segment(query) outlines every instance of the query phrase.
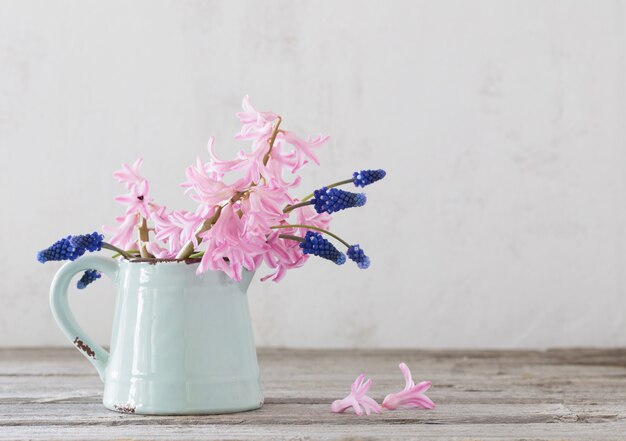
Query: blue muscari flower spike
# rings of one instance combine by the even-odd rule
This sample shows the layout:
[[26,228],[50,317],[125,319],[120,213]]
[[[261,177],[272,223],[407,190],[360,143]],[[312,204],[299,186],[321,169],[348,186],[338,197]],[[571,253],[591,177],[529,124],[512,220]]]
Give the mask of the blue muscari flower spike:
[[101,250],[104,236],[96,232],[92,232],[94,233],[89,234],[74,236],[70,238],[70,242],[77,248],[81,248],[85,249],[90,252],[99,251]]
[[365,254],[358,244],[350,246],[347,251],[348,258],[352,260],[357,263],[358,267],[361,269],[367,269],[370,265],[370,258],[367,256]]
[[91,252],[101,250],[103,243],[104,236],[96,232],[89,234],[73,236],[68,236],[59,240],[46,249],[42,250],[37,253],[37,260],[42,263],[50,261],[59,261],[68,260],[73,261],[84,254],[87,251]]
[[50,261],[75,260],[85,253],[85,248],[77,248],[71,241],[72,235],[59,240],[46,249],[42,250],[37,253],[37,260],[42,263]]
[[343,264],[346,260],[346,256],[327,240],[319,233],[311,231],[307,231],[303,241],[299,245],[302,249],[304,254],[310,254],[330,260],[339,265]]
[[382,179],[386,176],[386,172],[381,169],[376,170],[362,170],[358,172],[353,172],[353,181],[355,186],[360,187],[364,187]]
[[85,287],[101,277],[101,275],[98,271],[94,270],[86,270],[82,276],[77,283],[77,288],[80,289],[84,289]]
[[314,198],[310,201],[313,203],[315,210],[319,213],[325,212],[330,214],[347,208],[363,206],[366,202],[366,195],[363,193],[353,193],[335,188],[329,188],[324,187],[314,191]]

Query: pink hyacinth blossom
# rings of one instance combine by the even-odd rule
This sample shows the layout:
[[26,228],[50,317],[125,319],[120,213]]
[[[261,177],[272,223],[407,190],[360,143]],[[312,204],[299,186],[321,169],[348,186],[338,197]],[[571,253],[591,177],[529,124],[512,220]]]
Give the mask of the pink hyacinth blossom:
[[431,409],[435,408],[435,403],[424,394],[431,386],[433,382],[427,381],[420,382],[416,385],[413,380],[411,373],[408,367],[405,363],[400,363],[399,367],[402,372],[406,382],[405,387],[402,391],[390,394],[385,397],[382,406],[387,409],[393,410],[399,407],[415,407],[427,409]]
[[[166,243],[170,254],[176,255],[188,241],[192,241],[196,249],[199,245],[196,236],[196,232],[202,224],[204,219],[198,214],[185,211],[180,211],[166,212],[164,206],[153,212],[151,218],[155,226],[155,240],[161,241]],[[212,215],[215,211],[214,209],[207,214]]]
[[[243,110],[237,114],[242,126],[235,139],[248,143],[247,148],[239,150],[234,158],[223,160],[216,154],[213,137],[208,142],[208,162],[200,159],[186,169],[186,180],[182,185],[198,206],[192,211],[170,211],[153,203],[149,190],[149,182],[141,174],[142,158],[137,159],[132,165],[124,164],[113,176],[126,187],[127,193],[116,198],[125,208],[125,215],[117,218],[118,226],[104,228],[112,236],[111,243],[124,248],[139,249],[139,245],[145,245],[146,251],[158,258],[169,258],[200,251],[205,251],[198,268],[198,274],[210,270],[226,272],[232,279],[241,280],[243,270],[254,271],[264,261],[271,269],[273,273],[261,279],[278,281],[283,278],[287,270],[302,266],[310,256],[303,253],[297,238],[306,235],[306,228],[273,229],[276,225],[301,224],[328,230],[330,215],[316,213],[312,207],[306,206],[293,212],[283,213],[284,207],[299,202],[288,193],[301,182],[298,170],[310,162],[319,163],[316,150],[328,140],[327,136],[302,138],[280,127],[281,117],[273,112],[255,110],[247,96],[242,101]],[[137,234],[138,227],[142,226],[141,234],[146,232],[144,218],[148,223],[148,239],[138,245]],[[282,235],[296,236],[296,240],[279,237]]]
[[103,226],[103,231],[112,236],[110,243],[124,249],[138,249],[137,241],[133,237],[134,233],[140,222],[140,216],[147,220],[153,211],[160,208],[153,203],[149,191],[149,184],[148,180],[142,177],[140,170],[142,163],[142,158],[138,158],[132,165],[122,164],[122,168],[114,172],[113,176],[128,189],[128,193],[116,197],[114,200],[126,206],[125,215],[115,219],[119,225],[115,227]]
[[198,275],[209,270],[220,270],[225,272],[233,279],[237,281],[241,280],[243,268],[253,272],[262,260],[262,256],[266,251],[268,246],[264,235],[257,235],[245,232],[245,224],[243,219],[239,217],[238,212],[239,206],[228,204],[223,208],[219,217],[210,229],[199,234],[201,238],[207,247],[197,270]]
[[[297,224],[306,225],[310,225],[322,229],[326,230],[330,230],[330,223],[332,219],[332,216],[325,212],[321,213],[317,213],[312,205],[301,207],[293,211],[296,215],[297,219]],[[303,231],[303,235],[306,233]]]
[[171,213],[167,212],[166,207],[160,207],[159,209],[152,212],[151,215],[151,220],[154,224],[155,240],[161,241],[168,244],[170,251],[177,246],[178,239],[180,236],[181,229],[177,226],[173,224],[170,218]]
[[[305,228],[290,228],[271,232],[267,238],[268,249],[263,256],[265,262],[274,272],[262,277],[261,281],[271,280],[278,283],[285,275],[287,270],[302,267],[307,260],[309,256],[302,253],[299,242],[293,240],[280,238],[279,235],[283,234],[304,237],[306,230]],[[296,216],[294,224],[307,225],[327,230],[329,229],[329,225],[332,218],[326,213],[318,214],[312,206],[303,206],[289,213]],[[298,201],[296,200],[290,202],[293,203]]]
[[243,112],[236,113],[242,125],[241,131],[234,137],[237,139],[256,139],[265,137],[269,137],[273,129],[274,122],[278,117],[278,115],[272,112],[262,112],[258,111],[252,106],[248,94],[243,98],[242,105]]
[[244,172],[243,181],[250,183],[255,183],[260,181],[261,177],[268,177],[268,173],[266,165],[264,163],[264,159],[266,154],[269,149],[269,144],[264,143],[262,147],[255,148],[249,153],[242,151],[239,152],[238,157],[242,159],[241,165],[237,168]]
[[291,182],[284,177],[285,171],[293,168],[294,164],[293,157],[283,153],[282,143],[278,140],[274,145],[270,158],[264,169],[264,176],[268,182],[268,186],[287,189],[297,187],[301,181],[301,177],[296,174]]
[[270,155],[266,157],[270,147],[269,142],[278,122],[279,116],[272,112],[262,112],[256,111],[249,102],[249,98],[245,97],[243,103],[243,112],[237,113],[243,125],[241,130],[234,138],[241,140],[252,140],[251,152],[240,151],[236,161],[215,161],[214,155],[211,153],[218,170],[224,170],[224,164],[244,172],[246,182],[258,182],[261,177],[269,181],[273,181],[283,187],[295,187],[300,181],[300,177],[296,176],[292,182],[284,180],[283,175],[284,171],[289,170],[293,174],[309,161],[319,164],[315,151],[327,141],[330,137],[320,135],[314,138],[309,137],[306,141],[298,137],[295,133],[283,130],[278,130]]
[[173,259],[177,253],[173,253],[163,248],[154,242],[147,242],[143,244],[145,245],[148,252],[157,258],[162,259]]
[[292,173],[303,167],[310,160],[319,166],[320,162],[315,153],[316,148],[317,149],[327,142],[331,137],[319,135],[313,138],[309,137],[306,141],[297,136],[294,132],[284,131],[279,134],[281,139],[294,147]]
[[363,373],[359,375],[351,386],[351,391],[349,395],[342,399],[334,401],[331,405],[331,411],[337,413],[341,413],[351,407],[352,407],[357,415],[363,415],[363,409],[368,416],[371,412],[380,413],[381,411],[381,406],[372,398],[366,395],[372,383],[371,379],[365,380],[365,376]]
[[[213,142],[209,142],[208,150],[211,161],[205,165],[206,169],[210,172],[212,179],[221,180],[225,173],[236,171],[243,173],[242,181],[248,185],[259,182],[262,176],[267,179],[274,177],[264,162],[265,156],[269,149],[269,135],[263,139],[254,139],[250,153],[243,150],[239,151],[235,160],[222,160],[217,157],[213,150]],[[282,173],[282,168],[279,172]]]
[[131,187],[129,193],[115,197],[115,201],[120,203],[126,206],[126,214],[138,213],[145,218],[148,218],[152,209],[151,203],[152,199],[149,194],[149,184],[147,180],[142,180],[142,181]]
[[119,182],[125,184],[126,188],[130,189],[145,180],[142,176],[140,170],[143,160],[142,158],[138,158],[131,166],[126,163],[122,164],[122,168],[114,172],[113,175]]
[[[177,245],[173,247],[178,252],[183,245],[190,240],[193,242],[195,247],[198,247],[198,241],[196,237],[196,232],[200,227],[204,221],[203,217],[198,215],[198,214],[185,211],[173,211],[170,216],[170,220],[175,227],[179,228],[179,235]],[[215,209],[214,206],[208,213],[211,217],[214,213]]]
[[242,163],[245,161],[241,152],[236,159],[232,160],[222,160],[218,158],[214,152],[213,148],[215,141],[211,136],[208,142],[207,148],[211,161],[207,165],[208,170],[213,173],[215,178],[221,178],[225,173],[233,171],[238,169],[242,167]]
[[275,188],[260,185],[252,188],[248,197],[242,200],[240,207],[242,212],[241,218],[244,222],[244,234],[261,235],[266,235],[271,232],[270,226],[275,225],[289,216],[283,213],[283,208],[291,199],[283,189]]
[[246,183],[243,179],[239,179],[233,185],[228,185],[222,181],[219,173],[210,172],[211,164],[204,164],[199,157],[195,166],[189,166],[186,171],[187,181],[181,184],[182,187],[186,188],[186,192],[192,192],[191,198],[200,204],[199,211],[205,211],[218,204],[227,200],[232,197],[234,193],[244,188]]
[[[298,235],[299,229],[283,229],[280,231],[273,231],[267,238],[267,242],[268,248],[263,256],[265,262],[274,272],[261,278],[261,281],[271,280],[278,283],[286,274],[286,270],[302,267],[307,260],[309,256],[304,254],[299,246],[299,242],[287,239],[283,239],[278,236],[284,234]],[[303,236],[304,232],[299,235]]]
[[137,249],[137,241],[133,239],[134,233],[139,221],[139,217],[138,213],[132,213],[119,217],[114,220],[120,224],[115,227],[103,226],[102,228],[105,233],[112,236],[109,240],[110,243],[123,249]]

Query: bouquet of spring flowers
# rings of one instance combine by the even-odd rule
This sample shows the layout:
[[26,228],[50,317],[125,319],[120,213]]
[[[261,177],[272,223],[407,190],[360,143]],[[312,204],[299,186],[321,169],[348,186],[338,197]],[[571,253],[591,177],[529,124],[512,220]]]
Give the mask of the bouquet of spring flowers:
[[[198,274],[211,270],[224,272],[234,280],[241,281],[243,268],[254,272],[263,262],[274,271],[263,277],[277,282],[283,278],[287,270],[303,266],[310,255],[318,256],[340,265],[345,263],[346,256],[363,269],[370,267],[370,260],[359,245],[347,241],[329,231],[332,213],[353,207],[363,206],[366,202],[365,194],[346,191],[336,187],[350,184],[363,187],[384,178],[384,170],[365,170],[354,172],[351,177],[320,188],[299,200],[289,193],[300,184],[299,171],[310,162],[320,165],[315,151],[327,142],[328,136],[309,137],[305,139],[281,127],[282,119],[277,113],[255,111],[246,95],[243,100],[243,111],[237,114],[242,126],[235,139],[250,142],[250,150],[240,150],[234,160],[219,160],[213,152],[214,139],[210,139],[208,145],[209,162],[199,159],[186,169],[186,181],[180,184],[197,204],[195,211],[171,210],[154,202],[150,195],[149,181],[141,175],[142,158],[131,165],[125,164],[113,176],[125,186],[127,193],[114,198],[125,207],[124,214],[116,219],[117,226],[103,226],[103,231],[111,237],[104,243],[104,236],[97,232],[63,238],[36,255],[40,262],[76,259],[85,253],[107,249],[115,251],[114,257],[129,259],[199,259]],[[96,270],[87,270],[79,280],[77,288],[83,288],[101,276]],[[346,247],[345,254],[334,245],[329,238]],[[227,180],[233,171],[241,178]]]

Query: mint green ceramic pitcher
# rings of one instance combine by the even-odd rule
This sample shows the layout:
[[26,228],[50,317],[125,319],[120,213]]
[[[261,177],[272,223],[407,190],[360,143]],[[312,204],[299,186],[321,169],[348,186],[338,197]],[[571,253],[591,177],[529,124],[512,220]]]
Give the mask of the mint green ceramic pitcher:
[[[62,266],[52,282],[50,297],[52,311],[58,324],[66,336],[96,368],[104,384],[103,404],[109,409],[121,412],[144,414],[200,414],[236,412],[259,408],[263,402],[259,379],[259,373],[249,314],[246,291],[253,275],[245,272],[241,283],[235,282],[222,272],[212,272],[196,275],[197,264],[178,261],[138,262],[94,256],[86,256]],[[112,279],[118,288],[109,353],[87,335],[76,322],[69,308],[67,290],[73,275],[88,269],[96,269]]]

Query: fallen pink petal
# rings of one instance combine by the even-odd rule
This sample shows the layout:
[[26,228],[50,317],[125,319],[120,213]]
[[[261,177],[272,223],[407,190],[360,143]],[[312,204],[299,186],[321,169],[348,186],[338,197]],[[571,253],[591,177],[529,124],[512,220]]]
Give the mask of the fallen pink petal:
[[431,409],[435,408],[435,403],[424,394],[431,386],[433,382],[427,381],[420,382],[416,385],[413,380],[411,373],[408,367],[405,363],[400,363],[399,367],[403,374],[406,382],[405,387],[402,391],[387,395],[383,401],[382,405],[385,409],[392,410],[402,407],[409,408],[416,408]]
[[356,415],[362,415],[364,410],[368,416],[371,412],[380,413],[381,411],[381,406],[372,398],[366,395],[369,390],[372,383],[371,379],[365,380],[365,374],[360,374],[351,386],[351,393],[347,396],[345,398],[334,401],[331,405],[331,411],[337,413],[342,413],[351,407],[353,408]]

